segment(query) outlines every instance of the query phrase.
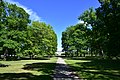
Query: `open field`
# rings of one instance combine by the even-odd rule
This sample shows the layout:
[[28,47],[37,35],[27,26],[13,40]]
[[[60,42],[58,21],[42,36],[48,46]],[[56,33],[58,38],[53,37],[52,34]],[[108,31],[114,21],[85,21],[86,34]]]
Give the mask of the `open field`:
[[64,60],[67,62],[67,63],[73,70],[74,71],[77,73],[80,78],[87,80],[120,80],[120,60],[112,60],[98,59],[94,59],[78,58],[70,58],[68,59],[68,58]]
[[10,61],[0,61],[0,80],[52,80],[51,74],[52,75],[54,70],[57,58],[49,58],[51,59],[41,60],[26,60]]

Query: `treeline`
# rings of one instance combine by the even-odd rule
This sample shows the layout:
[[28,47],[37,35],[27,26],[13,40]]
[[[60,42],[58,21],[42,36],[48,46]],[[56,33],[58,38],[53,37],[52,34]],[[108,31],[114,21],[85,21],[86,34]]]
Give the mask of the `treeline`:
[[112,57],[119,58],[120,56],[120,0],[99,0],[100,5],[101,6],[95,9],[91,8],[83,13],[84,14],[80,15],[78,19],[82,21],[84,21],[84,23],[80,23],[73,26],[68,27],[62,34],[62,45],[63,51],[65,51],[66,56],[89,56],[87,55],[96,56],[100,56],[102,58],[114,58]]
[[30,18],[29,20],[29,15],[23,8],[19,7],[15,4],[11,4],[3,1],[1,0],[0,3],[0,53],[1,57],[5,59],[5,60],[13,56],[20,56],[20,57],[24,56],[28,56],[32,58],[36,56],[43,55],[54,55],[57,49],[57,37],[55,32],[53,31],[52,26],[46,24],[42,22],[34,21],[31,22]]

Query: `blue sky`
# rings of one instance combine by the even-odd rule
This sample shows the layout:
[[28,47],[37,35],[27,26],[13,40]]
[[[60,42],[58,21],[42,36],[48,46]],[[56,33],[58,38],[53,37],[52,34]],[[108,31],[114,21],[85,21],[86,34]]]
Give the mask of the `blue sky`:
[[31,16],[29,17],[33,20],[38,20],[46,23],[51,25],[56,33],[58,38],[58,50],[61,50],[61,37],[62,37],[61,35],[62,33],[68,26],[77,24],[79,22],[77,18],[86,10],[90,8],[91,7],[95,8],[99,7],[99,3],[98,0],[5,0],[11,3],[14,3],[21,7],[23,7]]

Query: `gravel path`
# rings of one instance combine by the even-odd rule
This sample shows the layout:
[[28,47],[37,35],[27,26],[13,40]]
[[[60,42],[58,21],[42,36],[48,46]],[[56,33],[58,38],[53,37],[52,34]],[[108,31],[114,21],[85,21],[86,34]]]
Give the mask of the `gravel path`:
[[55,73],[53,77],[54,77],[54,80],[80,80],[78,76],[77,78],[77,75],[73,72],[70,70],[69,66],[67,66],[63,58],[59,57],[57,61],[57,64],[55,69]]

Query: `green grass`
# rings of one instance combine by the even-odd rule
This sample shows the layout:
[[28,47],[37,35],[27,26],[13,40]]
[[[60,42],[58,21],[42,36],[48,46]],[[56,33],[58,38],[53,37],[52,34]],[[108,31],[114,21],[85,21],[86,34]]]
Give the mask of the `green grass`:
[[109,60],[105,59],[107,60],[103,59],[94,59],[78,58],[77,59],[75,58],[73,59],[65,59],[65,60],[67,63],[73,70],[74,71],[78,74],[80,78],[87,80],[120,80],[120,60]]
[[57,58],[50,58],[50,60],[27,60],[11,61],[0,61],[0,65],[3,65],[1,66],[0,67],[0,80],[52,80],[52,79],[51,75],[53,74],[56,63]]

